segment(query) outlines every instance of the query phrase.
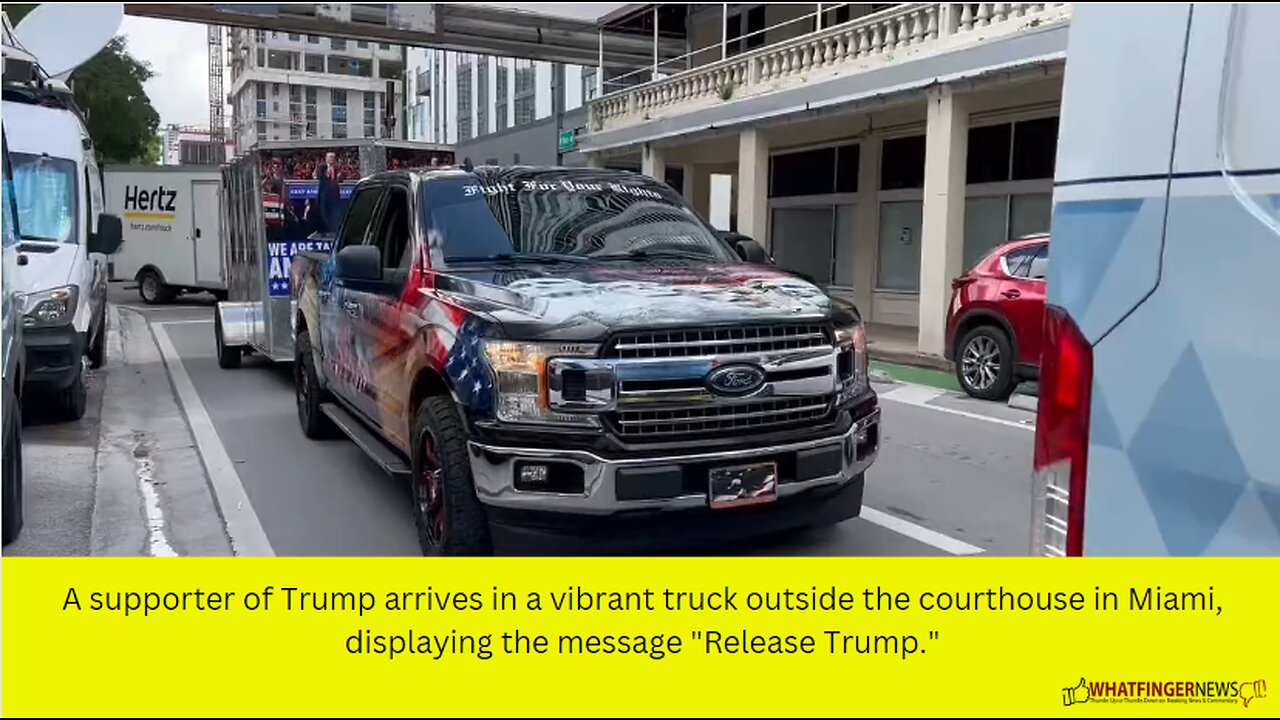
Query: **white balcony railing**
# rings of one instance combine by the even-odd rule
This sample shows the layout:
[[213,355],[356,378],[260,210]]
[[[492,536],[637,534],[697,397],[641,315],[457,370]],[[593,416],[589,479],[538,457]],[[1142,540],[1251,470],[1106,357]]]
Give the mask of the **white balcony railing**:
[[597,132],[619,128],[799,85],[872,69],[904,59],[941,53],[1048,24],[1070,20],[1070,3],[905,3],[838,25],[688,70],[670,77],[613,92],[591,102],[589,131]]

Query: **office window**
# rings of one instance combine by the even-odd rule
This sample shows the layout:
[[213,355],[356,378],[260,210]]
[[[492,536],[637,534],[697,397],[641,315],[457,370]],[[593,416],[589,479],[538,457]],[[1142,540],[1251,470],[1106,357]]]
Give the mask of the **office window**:
[[788,197],[856,192],[859,157],[859,147],[856,143],[842,146],[783,153],[770,157],[770,197]]
[[375,137],[376,133],[376,96],[374,92],[363,92],[363,107],[364,137]]
[[331,38],[330,42],[332,50],[345,51],[347,46],[347,42],[345,39],[335,38]]
[[364,49],[368,49],[369,45],[368,41],[360,40],[356,42],[357,48]]
[[391,44],[383,42],[378,44],[381,50],[388,51],[392,49]]
[[971,128],[968,133],[967,172],[966,170],[967,183],[971,184],[991,182],[1002,182],[1009,179],[1009,165],[1012,131],[1012,123]]
[[516,126],[533,122],[536,114],[536,68],[531,60],[519,60],[515,71],[514,86],[515,104],[514,113]]
[[313,35],[307,35],[307,42],[310,44],[319,44],[320,40],[320,37]]
[[266,30],[257,29],[254,36],[256,42],[261,43],[266,41]]
[[464,64],[459,64],[456,71],[457,89],[458,141],[464,141],[472,138],[472,91],[471,78],[473,65],[468,62]]
[[476,82],[477,86],[476,105],[477,116],[476,131],[477,136],[489,133],[489,98],[488,75],[488,58],[482,58],[477,67]]
[[881,190],[924,188],[925,135],[907,137],[885,140],[882,147],[881,176]]
[[333,137],[338,138],[347,138],[347,100],[346,91],[342,89],[331,89],[331,120],[333,127]]
[[304,58],[306,71],[321,73],[325,72],[325,60],[324,56],[319,54],[307,53]]
[[1045,118],[1018,122],[1014,127],[1012,156],[1012,180],[1020,180],[1052,178],[1054,173],[1058,130],[1058,117]]
[[259,47],[256,51],[256,55],[257,67],[264,67],[266,64],[265,57],[266,57],[264,48]]

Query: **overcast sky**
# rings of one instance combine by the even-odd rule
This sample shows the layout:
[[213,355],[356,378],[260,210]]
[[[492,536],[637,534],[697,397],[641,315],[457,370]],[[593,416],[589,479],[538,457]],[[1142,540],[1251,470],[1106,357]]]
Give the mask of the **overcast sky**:
[[[205,25],[125,16],[119,32],[126,36],[129,50],[137,59],[149,63],[156,75],[144,86],[152,104],[160,115],[162,127],[169,124],[207,125],[209,120],[208,89],[207,31]],[[594,19],[626,3],[520,3],[492,2],[480,4],[528,10],[542,13]],[[224,88],[230,84],[224,79]]]

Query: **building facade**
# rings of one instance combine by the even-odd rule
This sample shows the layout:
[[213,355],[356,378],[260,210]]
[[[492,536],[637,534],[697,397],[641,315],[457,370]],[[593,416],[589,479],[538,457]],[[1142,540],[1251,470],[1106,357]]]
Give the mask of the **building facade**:
[[205,126],[181,125],[172,124],[165,127],[161,133],[162,150],[161,164],[168,165],[186,164],[213,165],[221,164],[234,155],[234,141],[228,137],[220,151],[212,143],[209,128]]
[[405,139],[403,118],[405,65],[403,48],[391,44],[233,27],[229,32],[231,83],[228,101],[233,109],[231,135],[238,155],[261,141],[357,138]]
[[[576,136],[585,128],[586,114],[584,100],[593,68],[530,60],[411,48],[407,51],[408,65],[407,131],[409,139],[455,145],[459,163],[469,159],[474,164],[585,165],[585,159],[576,150]],[[561,132],[570,132],[574,142],[561,147]]]
[[[870,323],[915,329],[920,355],[943,357],[951,281],[1000,241],[1049,230],[1061,86],[1071,5],[1059,3],[918,3],[878,4],[826,3],[802,5],[697,5],[677,21],[662,23],[663,33],[681,35],[690,51],[676,62],[604,83],[600,96],[587,99],[589,117],[577,143],[593,165],[633,162],[655,177],[669,179],[672,165],[683,169],[683,187],[697,209],[718,224],[756,238],[770,249],[779,265],[802,272],[855,302]],[[652,26],[666,6],[634,5],[601,20],[601,27]]]

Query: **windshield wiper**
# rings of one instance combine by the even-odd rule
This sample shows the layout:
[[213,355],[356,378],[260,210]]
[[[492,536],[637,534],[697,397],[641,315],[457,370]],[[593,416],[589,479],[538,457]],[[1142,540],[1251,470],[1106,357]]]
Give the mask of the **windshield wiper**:
[[692,253],[675,249],[655,249],[638,248],[622,253],[613,253],[588,256],[594,260],[636,259],[659,258],[674,258],[701,261],[713,261],[717,258],[701,254]]
[[496,253],[491,255],[452,257],[445,258],[447,263],[479,263],[486,262],[506,264],[537,263],[542,264],[557,264],[563,262],[585,262],[586,259],[578,256],[543,253]]

